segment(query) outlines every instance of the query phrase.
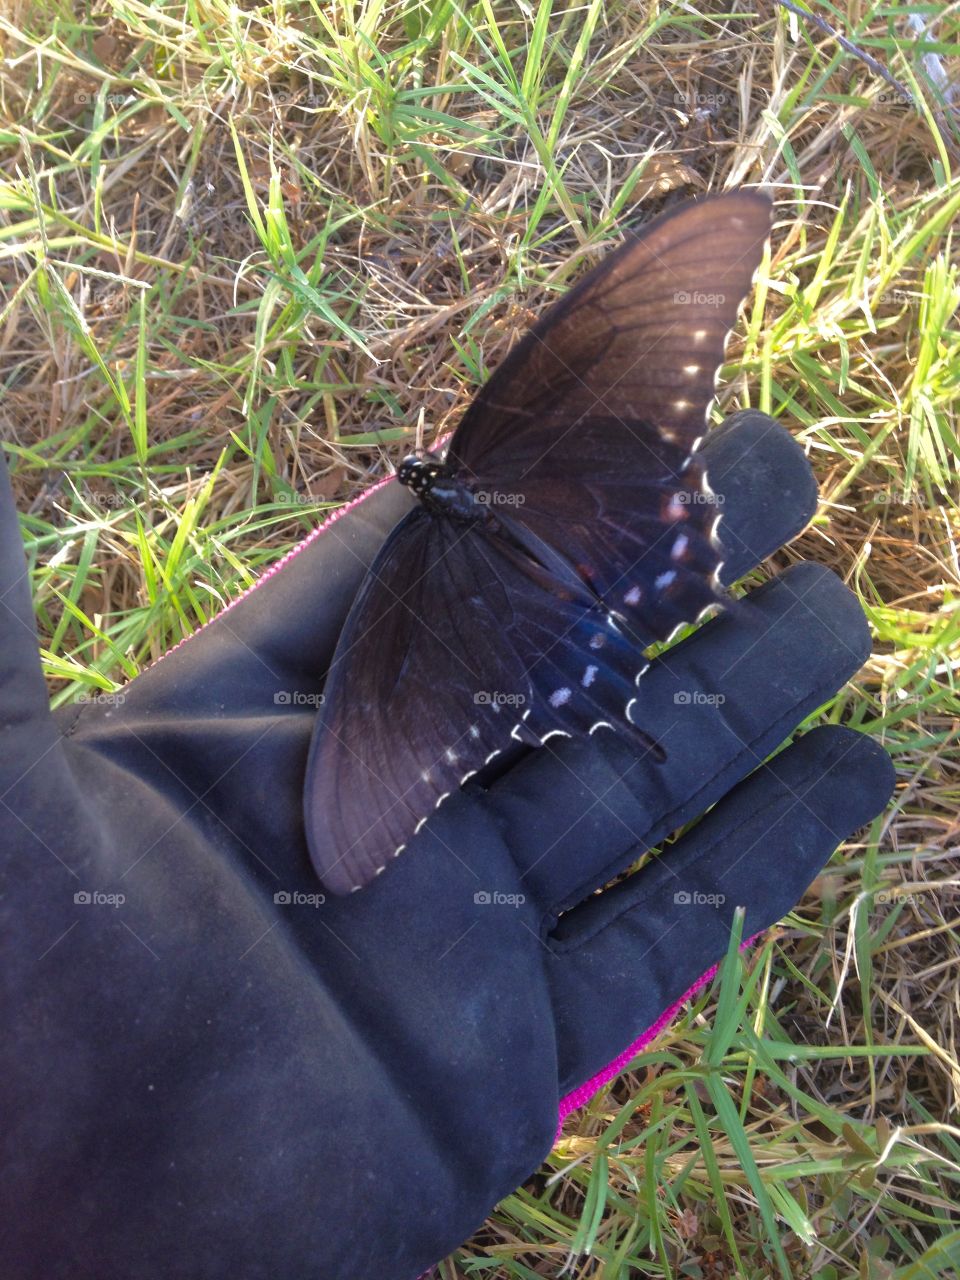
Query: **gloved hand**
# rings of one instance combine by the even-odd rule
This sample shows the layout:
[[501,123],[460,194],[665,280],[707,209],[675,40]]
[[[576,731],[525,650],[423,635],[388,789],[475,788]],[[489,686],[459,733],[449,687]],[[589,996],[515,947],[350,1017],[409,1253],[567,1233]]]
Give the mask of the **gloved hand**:
[[[656,663],[640,683],[637,719],[668,753],[659,764],[634,741],[606,731],[535,750],[484,791],[473,785],[443,805],[387,873],[356,896],[321,903],[305,847],[301,795],[316,696],[351,599],[382,538],[411,500],[391,482],[322,530],[211,623],[110,700],[49,712],[15,514],[5,473],[0,478],[0,815],[3,1002],[0,1251],[7,1280],[279,1280],[410,1280],[462,1241],[550,1151],[563,1097],[573,1098],[725,952],[734,907],[745,905],[747,934],[771,925],[794,904],[840,841],[881,809],[893,785],[888,757],[870,739],[837,726],[814,729],[767,764],[760,763],[865,661],[870,639],[857,601],[829,571],[804,563],[752,593],[750,608],[715,619]],[[743,573],[804,526],[816,491],[801,452],[772,421],[751,413],[715,432],[706,447],[711,485],[722,495],[728,581]],[[648,847],[714,805],[709,815],[660,858],[604,895],[574,906]]]

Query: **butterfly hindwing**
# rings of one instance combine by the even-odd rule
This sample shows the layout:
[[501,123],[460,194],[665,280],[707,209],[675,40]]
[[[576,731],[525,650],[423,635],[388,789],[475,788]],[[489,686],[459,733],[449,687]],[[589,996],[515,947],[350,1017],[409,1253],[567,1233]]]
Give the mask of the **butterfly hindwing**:
[[531,579],[519,556],[507,554],[498,538],[464,535],[456,526],[416,510],[399,525],[375,561],[351,612],[328,675],[307,766],[305,815],[312,860],[326,888],[342,895],[368,882],[397,855],[441,801],[514,743],[536,745],[555,733],[586,732],[612,720],[622,721],[633,694],[641,654],[604,609],[544,588],[531,611]]
[[518,525],[553,548],[561,548],[578,574],[610,611],[624,616],[639,647],[667,639],[679,625],[694,620],[719,599],[717,582],[721,561],[716,529],[720,508],[710,490],[696,454],[691,458],[644,423],[595,418],[582,421],[576,433],[565,437],[539,459],[519,483],[503,466],[488,483],[491,498],[522,497],[522,502],[502,502],[500,517],[511,529]]
[[[464,530],[415,508],[394,530],[375,561],[352,608],[328,672],[307,766],[305,817],[312,860],[327,889],[342,894],[368,881],[393,858],[444,795],[458,788],[503,742],[503,704],[484,699],[488,671],[503,669],[496,622],[505,600],[500,584],[470,553]],[[516,691],[525,702],[530,689]]]

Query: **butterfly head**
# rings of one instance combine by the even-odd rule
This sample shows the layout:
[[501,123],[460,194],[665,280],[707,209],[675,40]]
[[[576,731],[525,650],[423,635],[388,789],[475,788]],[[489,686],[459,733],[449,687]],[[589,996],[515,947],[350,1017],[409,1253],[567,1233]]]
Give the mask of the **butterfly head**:
[[397,470],[397,478],[400,483],[411,488],[418,497],[425,497],[436,482],[444,473],[444,465],[428,454],[422,457],[410,455],[403,459]]

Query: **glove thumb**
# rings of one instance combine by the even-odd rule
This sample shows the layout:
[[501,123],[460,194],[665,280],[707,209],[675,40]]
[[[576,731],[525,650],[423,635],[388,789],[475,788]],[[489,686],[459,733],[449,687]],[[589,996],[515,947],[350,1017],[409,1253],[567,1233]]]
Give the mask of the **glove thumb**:
[[56,742],[57,736],[49,711],[48,695],[38,653],[38,642],[23,546],[4,453],[0,448],[0,796],[17,781],[38,757]]

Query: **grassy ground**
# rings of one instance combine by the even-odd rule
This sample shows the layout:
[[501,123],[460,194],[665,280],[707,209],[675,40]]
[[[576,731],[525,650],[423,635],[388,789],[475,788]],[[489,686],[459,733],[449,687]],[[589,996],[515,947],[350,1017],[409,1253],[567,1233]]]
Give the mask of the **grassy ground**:
[[9,0],[0,14],[0,430],[12,456],[51,688],[58,703],[126,680],[233,597],[333,506],[385,471],[422,426],[428,443],[455,423],[473,389],[541,306],[615,235],[617,223],[697,192],[763,180],[779,199],[773,261],[731,352],[721,408],[758,404],[784,421],[808,450],[823,490],[814,526],[771,567],[805,556],[831,564],[859,595],[875,633],[875,657],[819,716],[880,734],[899,768],[896,804],[834,859],[795,912],[756,954],[746,1002],[718,1016],[715,987],[568,1126],[544,1171],[502,1205],[480,1234],[437,1269],[440,1277],[934,1277],[960,1268],[960,995],[960,733],[958,729],[960,293],[952,227],[960,210],[960,126],[949,93],[960,59],[956,9],[884,7],[863,0],[818,10],[864,57],[809,21],[766,5],[620,3],[356,3],[97,0]]

